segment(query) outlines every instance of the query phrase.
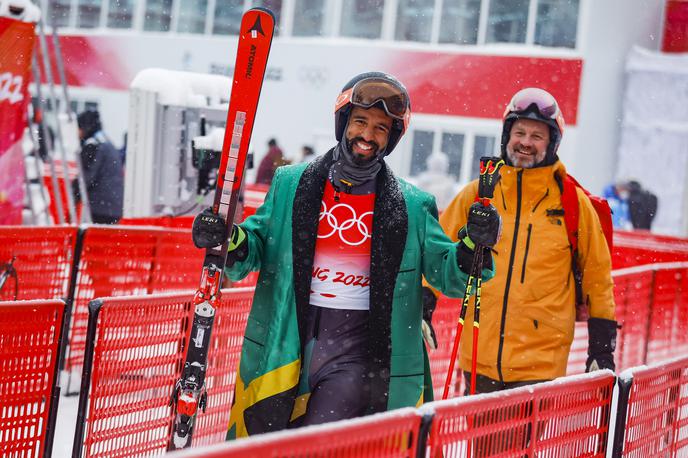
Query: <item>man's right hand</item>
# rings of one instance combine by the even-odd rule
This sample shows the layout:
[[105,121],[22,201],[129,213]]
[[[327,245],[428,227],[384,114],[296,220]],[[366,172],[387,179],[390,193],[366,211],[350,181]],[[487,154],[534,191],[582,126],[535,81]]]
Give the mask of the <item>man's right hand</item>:
[[501,234],[501,218],[495,207],[491,204],[486,206],[481,202],[475,202],[470,207],[468,213],[468,219],[465,228],[465,235],[460,233],[460,239],[467,247],[473,250],[476,244],[484,247],[491,248],[497,243]]
[[227,227],[225,221],[221,216],[214,213],[211,208],[207,208],[195,217],[192,227],[192,238],[196,247],[201,248],[212,248],[223,244],[227,233]]

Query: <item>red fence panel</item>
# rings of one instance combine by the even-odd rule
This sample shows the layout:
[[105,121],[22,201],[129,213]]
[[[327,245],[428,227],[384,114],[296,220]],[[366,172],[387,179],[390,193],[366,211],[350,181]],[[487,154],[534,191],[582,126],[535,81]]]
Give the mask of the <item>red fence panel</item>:
[[132,295],[141,295],[159,291],[182,291],[194,288],[198,285],[203,257],[203,250],[196,249],[191,242],[190,230],[168,229],[147,227],[93,226],[86,229],[82,236],[81,247],[74,293],[68,356],[66,360],[66,369],[71,372],[78,371],[83,362],[88,314],[88,304],[93,298]]
[[680,359],[653,367],[632,370],[632,381],[628,403],[623,446],[623,451],[617,456],[643,458],[651,456],[683,457],[688,455],[688,356]]
[[57,362],[59,358],[59,344],[64,313],[64,302],[60,300],[25,301],[0,302],[0,456],[22,458],[50,456],[59,391],[56,387]]
[[77,232],[76,227],[44,227],[4,226],[0,229],[0,276],[5,269],[6,265],[14,259],[12,266],[17,274],[9,277],[4,286],[0,291],[0,300],[15,300],[15,290],[17,300],[48,299],[58,299],[67,297]]
[[500,457],[536,456],[541,457],[604,457],[606,452],[610,408],[615,377],[611,372],[605,371],[561,379],[557,381],[510,390],[506,393],[496,393],[466,397],[432,403],[422,406],[421,411],[434,412],[428,443],[428,452],[426,456],[450,458],[463,456]]
[[348,420],[294,430],[265,434],[258,437],[238,440],[218,446],[190,451],[179,455],[179,457],[234,458],[242,457],[261,458],[312,458],[317,457],[340,458],[372,458],[376,457],[393,458],[416,458],[422,417],[417,410],[409,408],[365,417],[353,420]]
[[[91,302],[88,341],[78,411],[86,422],[86,437],[82,423],[77,425],[75,437],[75,456],[100,457],[117,457],[162,454],[166,449],[172,421],[172,411],[168,403],[175,383],[180,376],[183,362],[185,342],[188,338],[193,312],[191,306],[193,292],[103,299]],[[217,311],[209,355],[209,368],[206,380],[208,395],[208,406],[205,413],[199,413],[193,445],[214,443],[224,440],[230,412],[236,372],[245,325],[253,294],[253,288],[223,290],[222,302]]]
[[[436,335],[438,346],[435,350],[428,349],[430,368],[433,384],[433,390],[435,399],[441,399],[449,367],[452,349],[456,335],[459,315],[461,304],[461,299],[452,299],[442,295],[438,299],[432,322]],[[461,388],[463,385],[463,380],[461,372],[457,364],[455,364],[455,370],[452,377],[453,383],[451,384],[448,396],[450,398],[463,395]],[[465,332],[471,332],[469,327]]]

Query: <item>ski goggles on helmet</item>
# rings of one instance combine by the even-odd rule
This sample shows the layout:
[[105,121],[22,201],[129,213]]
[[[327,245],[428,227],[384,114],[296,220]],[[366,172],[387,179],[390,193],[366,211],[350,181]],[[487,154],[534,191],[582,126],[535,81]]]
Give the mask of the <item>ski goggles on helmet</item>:
[[348,103],[363,108],[369,108],[381,102],[386,114],[395,119],[401,120],[407,123],[410,112],[409,108],[410,104],[408,95],[404,87],[388,79],[372,77],[359,81],[351,88],[341,93],[336,101],[335,112]]
[[561,131],[563,131],[564,125],[564,121],[563,116],[555,99],[549,92],[538,88],[526,88],[516,93],[511,100],[506,109],[504,114],[504,118],[511,113],[525,112],[534,108],[537,110],[537,114],[545,121],[549,119],[555,121]]

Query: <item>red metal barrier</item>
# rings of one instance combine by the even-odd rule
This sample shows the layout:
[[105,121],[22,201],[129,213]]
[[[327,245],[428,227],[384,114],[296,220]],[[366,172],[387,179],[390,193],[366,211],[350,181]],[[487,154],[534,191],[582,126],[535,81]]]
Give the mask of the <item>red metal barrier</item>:
[[115,226],[93,226],[86,229],[82,236],[78,272],[73,289],[74,302],[66,369],[71,372],[78,371],[82,364],[88,316],[87,304],[93,298],[130,295],[141,295],[159,291],[182,291],[194,289],[198,284],[204,251],[194,248],[189,230]]
[[[438,348],[434,350],[428,349],[430,368],[433,384],[433,390],[435,399],[441,399],[449,367],[452,348],[456,336],[461,300],[459,299],[451,299],[442,295],[438,299],[432,322],[435,331],[438,344]],[[461,371],[456,363],[454,373],[452,377],[453,382],[448,393],[449,398],[463,395],[463,379]]]
[[190,229],[193,222],[194,216],[158,216],[156,217],[143,217],[121,218],[118,224],[126,226],[148,226],[174,228],[183,228]]
[[0,457],[37,457],[50,456],[60,389],[56,387],[57,362],[59,355],[59,344],[64,313],[64,302],[60,300],[35,301],[24,301],[0,302]]
[[67,298],[69,281],[71,272],[77,233],[77,229],[73,227],[42,227],[2,226],[0,230],[0,275],[5,269],[5,265],[9,263],[15,258],[12,266],[16,272],[16,277],[10,276],[0,292],[0,300],[14,300],[16,291],[16,299],[21,300]]
[[[654,235],[643,231],[629,232],[616,231],[614,235],[615,246],[613,255],[616,311],[617,320],[622,327],[618,334],[615,356],[617,370],[662,360],[681,351],[688,351],[688,240],[674,237]],[[438,337],[439,349],[430,352],[430,363],[436,397],[440,397],[449,361],[449,350],[454,337],[461,300],[440,296],[433,319],[433,325]],[[568,375],[582,373],[585,369],[588,345],[587,323],[576,323],[567,370]],[[455,391],[453,395],[461,395],[461,391]]]
[[640,458],[651,457],[688,457],[688,356],[684,358],[654,367],[636,369],[632,371],[632,381],[628,403],[622,452],[617,450],[617,456]]
[[[86,422],[86,436],[83,421],[76,425],[74,456],[100,457],[111,456],[134,456],[163,453],[167,446],[172,419],[169,399],[176,380],[180,377],[184,354],[183,349],[188,336],[193,313],[191,303],[193,292],[104,299],[91,302],[86,354],[79,404],[80,418]],[[194,445],[215,443],[224,440],[228,423],[237,366],[245,325],[253,294],[253,288],[223,290],[222,300],[215,319],[206,382],[208,393],[208,407],[205,413],[200,413],[194,437]]]
[[427,404],[420,409],[424,412],[434,412],[426,456],[447,458],[464,456],[497,457],[543,456],[558,457],[605,457],[611,400],[615,376],[610,372],[604,371],[511,390],[506,393],[497,393],[459,398]]
[[316,457],[339,458],[379,457],[392,458],[416,458],[422,417],[416,409],[406,408],[371,416],[294,430],[261,435],[260,437],[240,440],[214,447],[190,451],[180,456],[190,457],[223,458],[245,457],[258,458],[312,458]]

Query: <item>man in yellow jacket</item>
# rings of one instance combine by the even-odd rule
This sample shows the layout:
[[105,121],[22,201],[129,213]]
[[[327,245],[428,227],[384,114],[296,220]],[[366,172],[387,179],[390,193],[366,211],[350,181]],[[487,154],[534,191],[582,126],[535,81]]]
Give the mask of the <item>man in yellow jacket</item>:
[[[564,221],[561,199],[561,183],[567,172],[556,154],[563,133],[563,118],[554,96],[541,89],[530,88],[517,92],[505,112],[501,142],[502,156],[507,165],[502,168],[500,181],[496,188],[493,203],[502,217],[502,236],[493,251],[496,275],[489,283],[483,285],[478,350],[476,393],[496,391],[553,379],[565,375],[568,357],[574,333],[575,315],[575,283],[572,272],[572,255]],[[584,192],[577,188],[579,208],[578,243],[578,264],[581,268],[583,297],[589,308],[589,347],[586,371],[608,368],[613,370],[616,328],[610,253],[596,212]],[[467,185],[456,197],[441,216],[440,222],[446,234],[456,239],[460,229],[466,225],[466,215],[477,194],[478,180]],[[460,348],[460,366],[465,372],[466,380],[470,382],[472,343],[471,333],[463,332]],[[435,295],[426,290],[424,296],[426,322],[435,306]],[[472,323],[472,307],[467,314],[466,323]]]

